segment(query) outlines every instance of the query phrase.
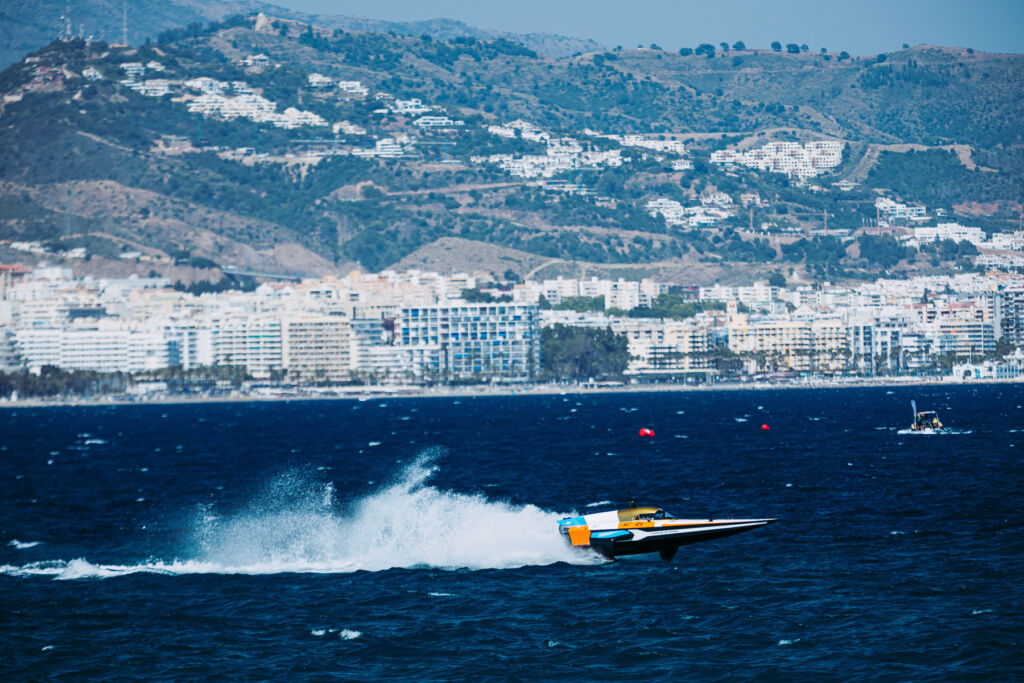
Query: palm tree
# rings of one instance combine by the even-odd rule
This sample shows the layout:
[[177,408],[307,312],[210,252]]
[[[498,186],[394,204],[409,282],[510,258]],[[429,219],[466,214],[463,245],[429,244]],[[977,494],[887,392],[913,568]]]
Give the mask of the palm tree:
[[902,374],[903,363],[902,346],[897,344],[892,346],[889,354],[890,358],[890,361],[895,360],[895,368],[896,374]]

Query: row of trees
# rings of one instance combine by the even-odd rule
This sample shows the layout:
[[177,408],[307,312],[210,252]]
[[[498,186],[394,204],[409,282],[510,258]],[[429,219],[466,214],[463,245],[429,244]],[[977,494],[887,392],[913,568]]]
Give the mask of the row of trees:
[[[678,293],[665,293],[657,296],[650,306],[639,306],[627,311],[615,308],[607,309],[608,314],[638,318],[649,318],[682,320],[693,317],[702,311],[715,310],[725,310],[725,304],[721,302],[712,302],[696,301]],[[585,296],[567,297],[557,304],[552,305],[542,294],[538,306],[543,310],[571,310],[579,312],[601,312],[605,310],[605,296]]]
[[[709,43],[703,43],[694,48],[686,47],[680,48],[679,54],[683,56],[702,55],[712,59],[716,53],[716,46]],[[785,47],[787,54],[801,54],[809,51],[809,46],[805,44],[787,43]],[[735,51],[747,50],[744,41],[737,41],[730,46]],[[774,41],[769,45],[774,52],[781,52],[783,48],[782,42]],[[722,53],[727,53],[731,50],[728,42],[722,41],[718,45]],[[839,61],[850,59],[849,52],[843,51],[838,56]],[[824,46],[820,50],[821,55],[827,55],[828,51]],[[660,49],[656,44],[652,44],[650,49]],[[884,61],[884,55],[880,55],[878,61]]]
[[0,372],[0,397],[12,396],[16,393],[19,398],[48,398],[64,396],[76,396],[87,397],[95,395],[124,394],[132,384],[141,382],[162,381],[167,383],[169,391],[176,393],[186,393],[191,390],[213,388],[217,382],[227,382],[236,387],[251,378],[244,367],[223,365],[202,367],[186,370],[179,367],[172,367],[143,373],[102,372],[91,370],[67,369],[46,365],[37,372],[26,371],[7,373]]

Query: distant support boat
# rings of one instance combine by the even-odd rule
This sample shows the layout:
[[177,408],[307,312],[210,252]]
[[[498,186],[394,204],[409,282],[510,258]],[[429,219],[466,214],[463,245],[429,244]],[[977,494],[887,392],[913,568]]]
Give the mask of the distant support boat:
[[910,428],[914,431],[935,431],[941,429],[943,425],[939,419],[935,411],[917,411],[916,402],[912,400],[912,405],[913,421]]

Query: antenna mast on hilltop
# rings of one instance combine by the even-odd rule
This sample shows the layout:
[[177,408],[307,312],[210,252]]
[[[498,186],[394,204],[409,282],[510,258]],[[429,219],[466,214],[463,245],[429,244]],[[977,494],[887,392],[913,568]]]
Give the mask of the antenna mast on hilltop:
[[61,18],[62,25],[60,31],[59,38],[66,41],[71,40],[72,36],[71,9],[70,4],[70,0],[67,0],[66,3],[64,12]]
[[128,47],[127,26],[127,11],[126,9],[127,5],[126,0],[123,0],[122,5],[122,44]]

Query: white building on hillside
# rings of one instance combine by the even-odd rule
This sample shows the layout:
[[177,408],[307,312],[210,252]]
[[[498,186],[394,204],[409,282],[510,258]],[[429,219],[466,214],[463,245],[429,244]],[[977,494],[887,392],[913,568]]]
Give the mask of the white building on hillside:
[[311,88],[320,89],[334,86],[335,81],[331,78],[315,72],[308,74],[307,79],[308,84]]
[[337,88],[341,94],[361,99],[367,97],[369,90],[361,81],[350,81],[342,80],[337,82]]
[[967,241],[979,247],[986,245],[985,232],[980,228],[963,226],[956,223],[942,223],[932,227],[914,227],[913,234],[907,241],[910,246],[919,247],[923,244],[946,240],[951,240],[956,242]]
[[923,221],[928,220],[926,207],[922,205],[910,205],[901,203],[887,197],[880,197],[875,200],[875,205],[879,212],[880,216],[884,219],[885,227],[897,221]]
[[734,149],[717,150],[710,155],[710,163],[743,165],[764,171],[777,172],[804,179],[818,175],[828,169],[839,165],[842,160],[843,143],[838,141],[821,140],[808,142],[803,145],[797,142],[770,142],[761,147],[741,152]]

